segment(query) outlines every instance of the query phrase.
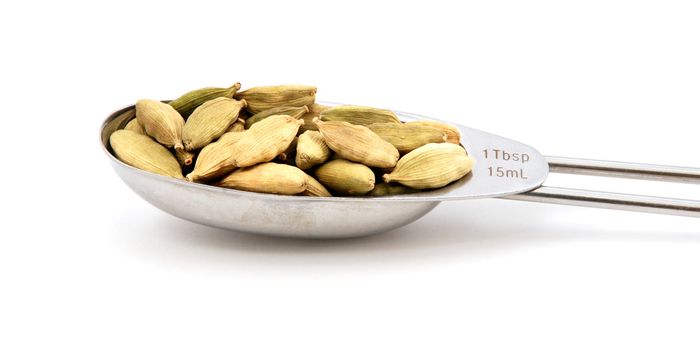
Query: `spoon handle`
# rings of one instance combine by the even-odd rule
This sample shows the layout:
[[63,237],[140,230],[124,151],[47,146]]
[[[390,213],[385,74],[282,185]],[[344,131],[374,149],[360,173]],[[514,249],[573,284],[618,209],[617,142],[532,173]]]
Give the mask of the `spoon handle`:
[[[542,186],[531,191],[506,197],[508,199],[557,204],[622,210],[695,217],[700,217],[700,201],[694,200],[647,196],[628,194]],[[691,168],[606,161],[556,157],[547,157],[550,168],[550,172],[572,174],[623,178],[695,184],[700,184],[700,168]]]

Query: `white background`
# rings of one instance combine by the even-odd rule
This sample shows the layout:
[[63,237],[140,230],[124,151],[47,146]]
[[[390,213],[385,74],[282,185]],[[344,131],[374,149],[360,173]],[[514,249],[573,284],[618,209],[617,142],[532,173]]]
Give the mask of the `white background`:
[[[2,225],[0,249],[0,348],[7,349],[194,349],[339,349],[476,348],[589,349],[652,348],[697,349],[700,345],[700,223],[698,219],[492,200],[444,203],[425,218],[402,229],[369,238],[337,241],[298,241],[259,237],[200,226],[170,216],[148,205],[128,189],[112,171],[97,142],[100,123],[111,112],[140,98],[166,99],[203,86],[303,83],[319,86],[318,99],[376,106],[423,114],[483,129],[530,144],[545,154],[700,167],[700,8],[696,1],[603,1],[526,1],[381,3],[377,1],[338,3],[230,1],[177,3],[29,1],[0,4],[0,85],[2,100]],[[700,198],[698,187],[552,176],[550,184]]]

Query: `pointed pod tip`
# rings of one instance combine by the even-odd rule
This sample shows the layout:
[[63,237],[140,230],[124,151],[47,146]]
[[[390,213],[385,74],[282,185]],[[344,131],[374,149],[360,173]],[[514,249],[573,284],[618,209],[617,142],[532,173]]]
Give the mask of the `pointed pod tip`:
[[319,125],[323,124],[323,123],[319,117],[316,117],[312,119],[312,123],[317,124],[315,125]]
[[302,106],[304,107],[306,113],[308,113],[310,110],[308,106],[306,105]]
[[248,104],[246,100],[244,99],[240,99],[239,101],[241,102],[243,106],[241,107],[245,108],[249,105]]
[[391,181],[391,177],[390,174],[384,174],[382,177],[382,179],[385,181],[383,182],[389,183]]
[[190,173],[185,177],[188,182],[194,182],[195,178],[195,175],[192,173]]

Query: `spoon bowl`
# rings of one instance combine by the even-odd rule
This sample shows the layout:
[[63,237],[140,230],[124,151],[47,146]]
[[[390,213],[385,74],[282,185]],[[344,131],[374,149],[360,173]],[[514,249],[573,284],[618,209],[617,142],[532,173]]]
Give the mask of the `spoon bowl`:
[[[134,105],[112,113],[101,127],[101,145],[112,166],[120,178],[135,192],[145,200],[163,211],[186,220],[206,225],[235,231],[278,236],[305,238],[342,238],[363,236],[390,230],[406,225],[418,219],[436,207],[441,201],[508,196],[529,191],[538,187],[545,181],[549,169],[546,159],[534,148],[512,140],[464,126],[456,125],[461,131],[463,145],[476,160],[473,170],[469,175],[441,189],[410,194],[382,197],[313,197],[266,194],[236,190],[189,182],[144,171],[125,164],[114,156],[109,145],[109,137],[114,131],[124,127],[134,116]],[[433,119],[403,112],[395,112],[402,121],[429,120]]]

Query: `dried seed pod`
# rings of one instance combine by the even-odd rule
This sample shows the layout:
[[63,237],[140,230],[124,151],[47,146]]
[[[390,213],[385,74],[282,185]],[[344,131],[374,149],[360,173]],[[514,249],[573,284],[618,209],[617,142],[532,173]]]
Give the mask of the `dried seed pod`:
[[244,98],[248,103],[247,110],[254,114],[276,107],[287,106],[299,107],[312,104],[315,102],[316,87],[300,85],[281,85],[279,86],[270,86],[254,87],[240,92],[236,94],[236,98]]
[[185,118],[186,118],[198,107],[205,102],[220,97],[224,97],[233,98],[236,92],[240,89],[241,85],[238,81],[228,88],[209,87],[195,90],[186,93],[176,99],[168,103],[174,108]]
[[183,148],[182,139],[182,131],[184,124],[184,120],[176,110],[172,106],[158,101],[143,99],[137,102],[135,107],[137,120],[144,128],[147,134],[166,147],[178,149]]
[[139,134],[129,130],[116,130],[110,137],[110,144],[117,158],[123,162],[139,169],[166,176],[183,179],[180,166],[174,156],[163,146],[158,143],[148,136]]
[[461,134],[459,130],[456,126],[450,124],[434,121],[424,120],[419,121],[414,121],[405,124],[422,125],[429,126],[441,129],[447,136],[447,141],[445,142],[456,144],[460,144]]
[[306,190],[300,194],[308,196],[325,197],[331,197],[332,195],[321,183],[311,176],[305,173],[306,177]]
[[281,153],[287,149],[296,136],[299,127],[303,124],[303,120],[298,120],[285,115],[273,115],[255,124],[249,129],[245,131],[239,141],[233,146],[231,151],[234,156],[234,163],[235,167],[247,167],[257,164],[271,161]]
[[270,116],[275,115],[288,115],[293,118],[298,119],[303,115],[309,111],[307,106],[296,107],[290,106],[282,106],[273,108],[257,113],[249,118],[245,122],[245,128],[248,129],[254,124]]
[[331,121],[325,122],[315,119],[314,121],[318,127],[320,132],[329,148],[335,152],[341,157],[348,160],[361,163],[371,167],[390,168],[395,166],[399,158],[399,152],[393,145],[383,140],[376,134],[366,127],[359,125],[354,125],[346,122],[338,121]]
[[245,120],[241,119],[239,114],[239,118],[228,128],[226,132],[240,132],[245,131]]
[[375,183],[375,176],[371,169],[364,165],[359,163],[355,163],[342,159],[336,159],[322,165],[315,171],[315,178],[325,186],[335,191],[340,194],[347,195],[361,195],[373,190]]
[[406,194],[410,194],[415,193],[420,191],[406,186],[398,184],[380,183],[375,185],[374,189],[367,194],[370,196],[376,197],[385,196],[399,195]]
[[233,131],[223,134],[217,141],[217,142],[222,141],[226,141],[232,139],[239,139],[243,136],[243,132]]
[[127,124],[124,128],[124,130],[129,130],[135,132],[139,134],[146,135],[146,133],[143,127],[139,122],[138,124],[138,120],[134,118],[129,122]]
[[470,172],[474,163],[474,158],[468,155],[465,149],[458,145],[450,143],[441,143],[439,144],[429,144],[421,147],[409,153],[401,158],[392,172],[383,176],[384,182],[398,182],[406,186],[417,189],[429,189],[442,187],[461,178]]
[[217,185],[224,187],[248,191],[266,193],[292,195],[300,193],[306,190],[306,185],[307,175],[301,170],[295,167],[289,165],[273,163],[263,163],[250,167],[236,170],[221,180]]
[[358,125],[368,125],[376,123],[400,123],[399,118],[391,110],[380,109],[369,107],[349,105],[344,105],[335,107],[329,108],[320,113],[320,119],[324,121],[343,121]]
[[446,141],[447,137],[443,130],[431,126],[419,125],[411,123],[400,124],[392,123],[378,123],[366,126],[378,135],[384,140],[390,143],[396,147],[400,153],[406,153],[424,145],[430,143],[442,143]]
[[316,165],[326,162],[331,154],[331,150],[326,144],[320,132],[311,130],[305,132],[300,136],[297,144],[295,162],[297,167],[303,170],[309,169]]
[[174,149],[174,154],[180,165],[184,167],[192,164],[194,159],[196,155],[195,154],[184,149]]
[[277,156],[278,157],[276,158],[285,163],[293,165],[295,158],[296,150],[299,137],[295,137],[286,150],[285,150]]
[[305,123],[300,129],[300,134],[308,130],[318,130],[317,126],[313,123],[313,119],[320,118],[320,114],[325,110],[333,107],[328,106],[317,104],[319,103],[315,103],[307,107],[309,108],[309,112],[305,113],[301,118]]
[[220,97],[205,102],[194,110],[183,127],[182,135],[184,147],[189,151],[201,148],[219,138],[238,118],[240,110],[246,106],[246,101],[242,100],[238,101],[227,97]]
[[187,180],[201,182],[212,180],[231,172],[236,168],[234,162],[233,146],[243,137],[244,133],[240,132],[229,132],[221,136],[218,141],[205,146],[198,154],[193,171],[187,175]]

